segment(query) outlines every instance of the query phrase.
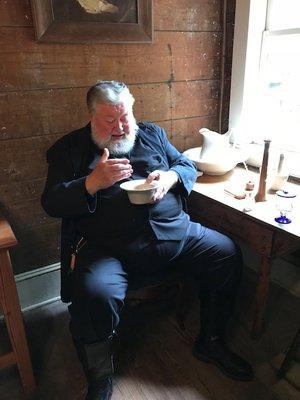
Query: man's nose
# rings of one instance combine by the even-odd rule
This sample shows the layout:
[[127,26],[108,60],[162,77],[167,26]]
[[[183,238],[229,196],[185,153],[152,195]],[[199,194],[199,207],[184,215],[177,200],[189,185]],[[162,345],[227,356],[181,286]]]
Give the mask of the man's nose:
[[115,128],[116,129],[119,131],[123,131],[123,123],[120,121],[116,121]]

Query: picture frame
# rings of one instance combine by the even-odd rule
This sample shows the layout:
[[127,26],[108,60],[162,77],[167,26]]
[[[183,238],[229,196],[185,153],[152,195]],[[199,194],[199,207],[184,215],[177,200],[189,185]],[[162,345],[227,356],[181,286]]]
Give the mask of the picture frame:
[[[82,6],[86,0],[31,0],[32,14],[34,24],[36,41],[40,42],[57,43],[80,43],[84,44],[97,43],[151,43],[153,39],[153,27],[152,0],[97,0],[94,4],[100,7],[100,4],[104,4],[110,12],[99,12],[93,15],[86,11]],[[125,18],[127,11],[130,11],[130,15]],[[116,11],[114,16],[113,14],[115,10],[119,12],[119,17]],[[126,10],[126,6],[130,7],[130,10]]]

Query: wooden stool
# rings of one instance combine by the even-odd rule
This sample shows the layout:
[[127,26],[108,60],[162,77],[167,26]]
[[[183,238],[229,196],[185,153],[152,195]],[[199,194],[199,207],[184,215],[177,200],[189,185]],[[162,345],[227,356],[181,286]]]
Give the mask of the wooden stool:
[[31,364],[23,322],[19,300],[11,264],[9,252],[9,248],[17,244],[17,241],[12,231],[10,226],[6,220],[0,218],[0,304],[3,312],[12,347],[12,352],[0,356],[0,369],[5,368],[11,365],[17,364],[24,389],[27,394],[33,393],[36,387]]

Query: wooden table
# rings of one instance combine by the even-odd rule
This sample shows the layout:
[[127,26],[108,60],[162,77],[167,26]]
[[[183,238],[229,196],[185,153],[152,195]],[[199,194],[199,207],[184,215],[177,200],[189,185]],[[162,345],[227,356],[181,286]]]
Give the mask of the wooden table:
[[246,182],[250,179],[255,182],[254,195],[257,191],[259,175],[254,172],[249,172],[238,166],[232,171],[222,176],[214,176],[202,175],[196,182],[188,201],[188,209],[192,219],[227,234],[240,241],[259,253],[261,258],[253,312],[252,337],[258,339],[261,334],[265,309],[268,293],[272,260],[300,248],[300,185],[288,183],[287,189],[296,192],[297,196],[294,201],[294,209],[291,215],[292,223],[286,225],[278,224],[273,218],[279,214],[276,208],[276,194],[267,194],[267,201],[257,203],[253,202],[253,209],[247,212],[243,211],[247,200],[239,200],[224,192],[226,188],[233,187],[243,190]]

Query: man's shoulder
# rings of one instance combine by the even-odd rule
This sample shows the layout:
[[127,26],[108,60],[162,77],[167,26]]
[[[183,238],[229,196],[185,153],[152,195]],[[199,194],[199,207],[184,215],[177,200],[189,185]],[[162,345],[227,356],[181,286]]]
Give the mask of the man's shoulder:
[[160,127],[160,126],[154,123],[150,122],[146,121],[148,122],[141,122],[138,124],[139,128],[139,134],[144,137],[144,138],[149,140],[161,142],[165,135],[165,133],[164,129]]
[[155,132],[156,133],[162,130],[162,128],[156,124],[152,122],[148,121],[141,121],[143,122],[139,122],[138,125],[140,130],[146,133],[151,133]]
[[64,151],[71,146],[78,146],[83,145],[88,138],[88,133],[90,132],[89,125],[86,126],[81,128],[70,132],[57,140],[52,146],[48,149],[47,154],[50,155]]

